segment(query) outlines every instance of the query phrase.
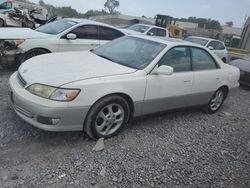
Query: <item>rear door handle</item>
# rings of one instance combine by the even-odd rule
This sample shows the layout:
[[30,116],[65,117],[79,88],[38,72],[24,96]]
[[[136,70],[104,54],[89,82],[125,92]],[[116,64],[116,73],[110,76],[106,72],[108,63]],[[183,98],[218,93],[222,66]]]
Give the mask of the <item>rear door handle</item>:
[[192,81],[190,80],[185,80],[184,83],[190,83]]

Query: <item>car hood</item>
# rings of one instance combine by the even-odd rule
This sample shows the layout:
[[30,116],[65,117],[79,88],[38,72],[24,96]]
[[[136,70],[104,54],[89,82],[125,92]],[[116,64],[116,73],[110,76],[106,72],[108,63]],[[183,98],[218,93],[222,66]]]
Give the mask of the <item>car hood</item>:
[[51,35],[39,32],[36,31],[28,28],[0,28],[0,40],[2,39],[6,40],[7,39],[11,40],[20,39],[34,39],[47,38]]
[[125,74],[132,73],[136,71],[136,69],[129,68],[110,61],[100,57],[89,51],[85,51],[81,52],[75,52],[57,53],[38,56],[31,59],[22,64],[19,69],[19,73],[27,83],[29,85],[35,83],[39,83],[58,87],[72,82],[82,80],[94,78]]
[[239,68],[240,70],[245,71],[250,73],[250,61],[245,60],[241,59],[236,59],[238,60],[234,60],[230,62],[230,64]]

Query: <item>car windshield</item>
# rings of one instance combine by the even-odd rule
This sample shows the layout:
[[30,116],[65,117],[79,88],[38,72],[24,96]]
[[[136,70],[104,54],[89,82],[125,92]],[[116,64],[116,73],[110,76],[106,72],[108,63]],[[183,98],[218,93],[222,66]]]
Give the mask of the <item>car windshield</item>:
[[36,29],[36,31],[44,33],[49,34],[55,35],[60,33],[68,29],[77,24],[77,22],[66,19],[62,19],[62,20],[55,21],[44,25]]
[[150,27],[149,26],[141,25],[133,25],[129,27],[128,28],[128,29],[138,32],[143,33],[147,31]]
[[197,38],[189,37],[185,39],[187,41],[198,44],[204,46],[206,46],[209,41],[205,39]]
[[138,69],[143,69],[152,62],[155,58],[166,46],[165,44],[160,43],[140,38],[136,37],[129,36],[125,36],[125,37],[120,38],[110,42],[94,50],[92,50],[92,52],[101,57],[109,60],[115,63],[117,63],[131,68]]

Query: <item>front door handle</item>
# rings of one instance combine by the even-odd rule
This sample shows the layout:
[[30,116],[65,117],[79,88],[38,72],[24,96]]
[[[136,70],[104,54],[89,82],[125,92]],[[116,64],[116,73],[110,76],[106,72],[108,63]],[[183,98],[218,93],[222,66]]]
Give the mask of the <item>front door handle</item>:
[[190,80],[185,80],[184,83],[190,83],[192,81]]

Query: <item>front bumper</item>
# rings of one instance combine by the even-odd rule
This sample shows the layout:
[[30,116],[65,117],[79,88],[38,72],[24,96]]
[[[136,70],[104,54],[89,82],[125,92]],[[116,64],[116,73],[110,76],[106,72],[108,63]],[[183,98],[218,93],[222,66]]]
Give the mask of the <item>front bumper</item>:
[[5,65],[11,64],[11,65],[17,61],[18,57],[20,57],[23,53],[20,49],[16,48],[18,49],[14,49],[8,50],[0,49],[0,65],[2,65],[7,64]]
[[[30,93],[20,84],[18,80],[17,73],[14,73],[11,77],[9,81],[10,96],[10,100],[13,107],[18,116],[28,123],[40,129],[48,131],[62,132],[65,131],[79,131],[83,130],[84,121],[87,114],[90,108],[91,107],[70,107],[70,102],[61,102],[53,101],[41,98],[34,95]],[[60,119],[56,125],[50,125],[41,123],[41,117],[52,118]]]

